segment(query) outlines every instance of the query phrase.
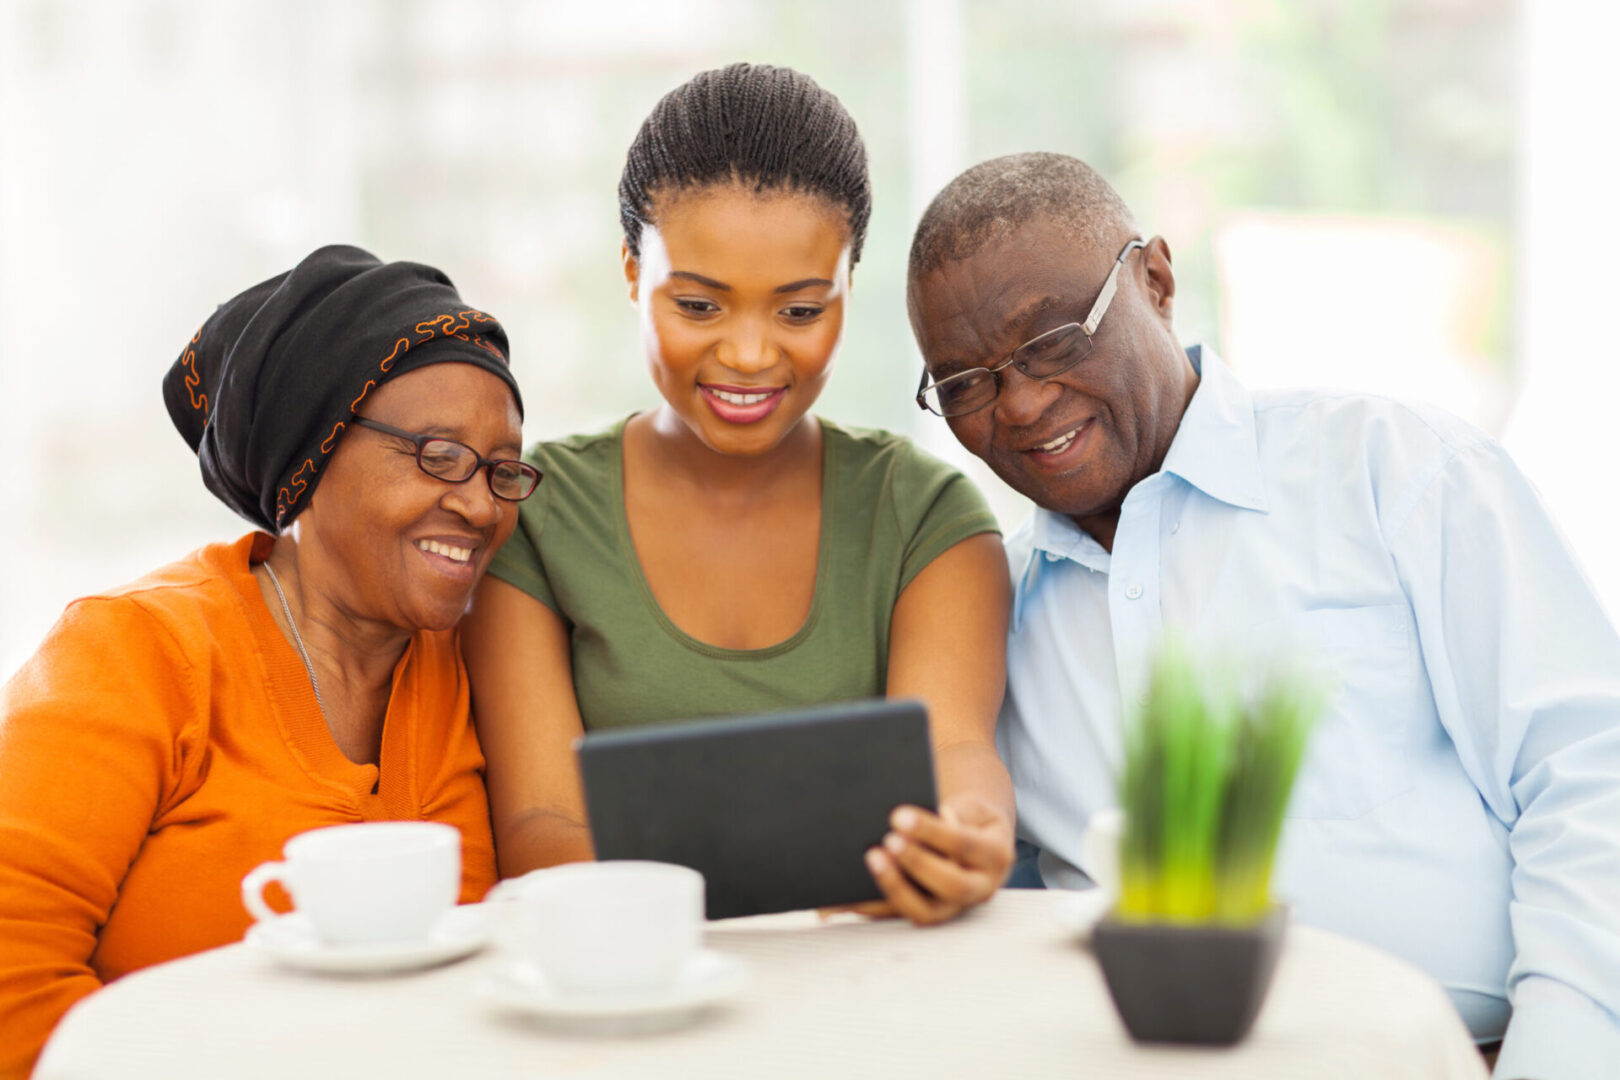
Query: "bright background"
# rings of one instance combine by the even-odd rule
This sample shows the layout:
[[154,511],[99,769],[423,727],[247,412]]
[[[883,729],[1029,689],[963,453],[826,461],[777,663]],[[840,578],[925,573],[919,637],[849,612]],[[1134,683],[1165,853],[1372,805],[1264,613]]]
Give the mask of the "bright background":
[[[904,264],[912,224],[930,196],[961,168],[994,154],[1037,149],[1068,152],[1097,165],[1176,255],[1180,336],[1213,344],[1251,385],[1330,384],[1437,402],[1503,438],[1550,501],[1610,607],[1620,611],[1610,412],[1618,390],[1606,257],[1617,248],[1610,45],[1620,34],[1612,5],[1498,0],[816,0],[815,4],[698,0],[0,0],[0,480],[9,527],[0,531],[0,678],[23,661],[66,602],[247,528],[207,494],[160,401],[159,378],[213,305],[331,241],[443,267],[470,302],[497,313],[509,328],[532,439],[595,427],[654,403],[619,270],[616,183],[626,145],[657,97],[699,70],[739,59],[799,66],[841,97],[867,137],[877,201],[839,368],[819,411],[842,422],[898,428],[960,463],[947,431],[910,402],[920,364],[903,315]],[[999,514],[1013,525],[1028,507],[976,469]]]

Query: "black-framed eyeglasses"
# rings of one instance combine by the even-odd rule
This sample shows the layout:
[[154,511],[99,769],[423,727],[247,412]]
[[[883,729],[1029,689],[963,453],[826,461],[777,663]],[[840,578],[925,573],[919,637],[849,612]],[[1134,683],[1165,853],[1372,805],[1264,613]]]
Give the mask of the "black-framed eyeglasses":
[[1120,271],[1130,253],[1146,246],[1146,241],[1134,238],[1118,255],[1090,311],[1083,322],[1068,323],[1041,334],[1020,346],[1001,363],[962,371],[930,384],[927,370],[923,372],[916,398],[919,407],[943,417],[956,417],[982,409],[995,401],[1002,388],[1001,372],[1011,364],[1030,379],[1045,380],[1068,370],[1082,361],[1092,351],[1092,340],[1116,293]]
[[408,432],[357,414],[353,419],[356,424],[402,439],[415,445],[417,463],[422,471],[435,478],[453,484],[462,483],[470,479],[481,469],[487,468],[487,482],[493,495],[507,501],[522,501],[532,494],[543,477],[541,472],[533,466],[519,460],[485,458],[472,448],[460,442],[438,436]]

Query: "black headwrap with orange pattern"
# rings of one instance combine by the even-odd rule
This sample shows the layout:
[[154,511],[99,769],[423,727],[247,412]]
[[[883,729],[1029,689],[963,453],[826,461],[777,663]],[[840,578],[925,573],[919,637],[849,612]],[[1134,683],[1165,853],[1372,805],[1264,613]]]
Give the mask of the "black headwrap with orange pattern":
[[221,305],[190,341],[164,377],[163,394],[171,419],[197,455],[206,487],[232,509],[268,532],[280,534],[305,506],[345,428],[367,394],[391,378],[434,363],[464,362],[494,373],[508,384],[522,416],[522,398],[509,369],[507,336],[494,317],[467,306],[443,272],[412,262],[385,263],[358,247],[335,245],[316,250],[291,270],[259,284]]

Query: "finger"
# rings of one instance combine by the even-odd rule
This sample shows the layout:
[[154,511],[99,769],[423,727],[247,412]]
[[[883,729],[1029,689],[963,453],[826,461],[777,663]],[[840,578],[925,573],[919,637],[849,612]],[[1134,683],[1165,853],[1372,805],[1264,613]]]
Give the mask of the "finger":
[[[895,832],[907,840],[928,847],[960,864],[989,871],[1011,862],[1011,838],[999,826],[999,815],[994,815],[995,825],[949,821],[939,815],[910,806],[901,806],[891,814],[891,824]],[[947,812],[955,813],[948,806]]]
[[908,877],[939,901],[965,905],[981,902],[993,892],[996,884],[988,872],[969,867],[918,844],[909,841],[892,832],[885,838],[885,849]]
[[882,848],[875,848],[868,851],[867,862],[875,880],[886,899],[898,914],[919,925],[931,925],[950,917],[951,911],[906,876],[892,856]]
[[936,901],[922,892],[917,885],[908,880],[894,859],[882,848],[872,848],[867,853],[866,860],[870,871],[887,900],[900,915],[919,925],[931,925],[945,920],[955,913],[957,906]]

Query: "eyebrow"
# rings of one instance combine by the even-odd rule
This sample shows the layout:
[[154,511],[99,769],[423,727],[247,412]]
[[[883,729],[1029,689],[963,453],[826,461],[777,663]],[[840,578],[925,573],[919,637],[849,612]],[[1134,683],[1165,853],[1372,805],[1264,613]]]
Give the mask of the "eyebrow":
[[[1049,295],[1029,303],[1004,320],[1002,334],[1007,337],[1012,337],[1026,325],[1046,312],[1065,303],[1063,298]],[[953,357],[929,368],[931,376],[938,380],[963,371],[989,367],[1006,357],[1000,355],[982,359],[976,362]]]
[[729,285],[696,273],[687,271],[673,270],[670,276],[674,278],[681,278],[693,281],[704,286],[720,291],[730,292],[731,288]]
[[807,278],[776,287],[773,292],[777,294],[790,293],[813,287],[830,287],[834,285],[833,280],[822,278]]
[[[431,425],[411,434],[439,438],[471,446],[460,431],[440,425]],[[523,448],[519,445],[509,444],[493,448],[485,457],[498,458],[521,458]],[[386,437],[390,437],[406,441],[400,436],[396,436],[386,432],[378,432]],[[405,430],[401,425],[391,425]]]
[[[806,278],[779,286],[772,290],[774,294],[786,294],[813,287],[830,287],[834,285],[833,280],[822,278]],[[678,270],[673,270],[669,276],[689,280],[718,291],[729,292],[733,290],[730,285],[694,272]]]
[[420,434],[431,435],[462,444],[489,458],[506,458],[510,459],[521,458],[522,454],[521,445],[508,444],[492,447],[487,454],[471,444],[466,436],[450,428],[434,427],[423,430]]
[[1027,305],[1009,317],[1004,324],[1003,332],[1010,336],[1039,316],[1065,302],[1062,298],[1049,295]]

